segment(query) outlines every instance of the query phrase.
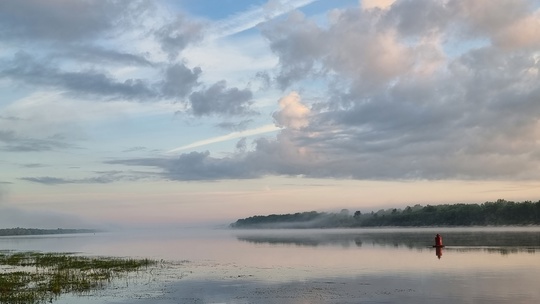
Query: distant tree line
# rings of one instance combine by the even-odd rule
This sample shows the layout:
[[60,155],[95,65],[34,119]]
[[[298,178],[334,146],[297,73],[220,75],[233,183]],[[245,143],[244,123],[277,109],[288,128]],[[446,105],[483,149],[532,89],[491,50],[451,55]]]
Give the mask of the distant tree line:
[[477,226],[520,225],[540,225],[540,201],[536,202],[527,201],[521,202],[515,202],[500,199],[494,202],[487,202],[480,204],[456,204],[430,205],[424,206],[420,205],[408,206],[403,209],[392,208],[388,209],[382,209],[376,212],[363,213],[359,210],[351,214],[345,208],[339,213],[329,213],[312,211],[300,213],[262,216],[255,216],[237,220],[231,227],[236,228],[329,228],[352,227],[372,227],[395,226],[409,227],[418,226]]
[[93,233],[97,232],[96,230],[86,229],[60,229],[62,228],[54,229],[47,229],[25,228],[21,228],[17,227],[17,228],[0,229],[0,236],[13,236],[36,235],[41,235],[60,234],[64,234],[87,233]]

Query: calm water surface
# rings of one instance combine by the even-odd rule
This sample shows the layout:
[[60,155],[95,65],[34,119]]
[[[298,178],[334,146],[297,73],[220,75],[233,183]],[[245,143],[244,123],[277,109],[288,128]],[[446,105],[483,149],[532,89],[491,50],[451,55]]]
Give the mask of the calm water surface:
[[[47,252],[79,252],[83,254],[131,257],[145,257],[172,262],[171,267],[165,267],[148,277],[143,287],[132,289],[127,281],[94,295],[60,298],[58,303],[303,303],[540,303],[540,290],[537,283],[540,278],[540,227],[530,228],[479,228],[307,230],[260,230],[190,229],[159,231],[148,230],[77,235],[27,237],[0,237],[0,250],[35,250]],[[445,247],[439,253],[432,247],[436,233],[442,234]]]

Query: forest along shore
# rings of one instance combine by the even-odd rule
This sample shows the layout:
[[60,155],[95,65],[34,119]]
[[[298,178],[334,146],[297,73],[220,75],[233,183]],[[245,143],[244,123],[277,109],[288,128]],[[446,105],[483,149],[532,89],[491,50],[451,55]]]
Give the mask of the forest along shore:
[[420,205],[408,206],[403,209],[392,208],[375,212],[363,213],[359,210],[352,213],[345,209],[338,213],[318,212],[314,211],[290,214],[275,214],[264,216],[254,216],[238,220],[229,226],[233,228],[257,229],[294,228],[343,228],[366,227],[382,227],[386,226],[403,227],[442,226],[493,226],[516,225],[540,225],[540,201],[534,202],[528,201],[516,202],[500,199],[494,202],[487,202],[480,204],[466,204]]

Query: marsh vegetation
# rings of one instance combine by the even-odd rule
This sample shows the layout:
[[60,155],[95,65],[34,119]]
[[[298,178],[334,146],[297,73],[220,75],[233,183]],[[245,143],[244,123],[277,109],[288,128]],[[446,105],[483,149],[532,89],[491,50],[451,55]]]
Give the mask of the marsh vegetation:
[[76,293],[83,294],[98,289],[103,288],[114,279],[120,278],[128,273],[141,270],[156,263],[155,261],[147,259],[128,259],[105,257],[86,257],[68,253],[9,252],[2,252],[0,256],[0,303],[12,304],[17,303],[40,303],[51,302],[63,293]]

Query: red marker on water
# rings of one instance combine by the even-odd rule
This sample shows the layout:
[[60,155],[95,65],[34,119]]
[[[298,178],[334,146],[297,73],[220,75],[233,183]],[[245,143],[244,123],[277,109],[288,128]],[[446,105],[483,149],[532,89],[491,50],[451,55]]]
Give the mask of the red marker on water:
[[444,247],[443,243],[442,242],[442,238],[440,234],[436,234],[435,241],[435,247]]

